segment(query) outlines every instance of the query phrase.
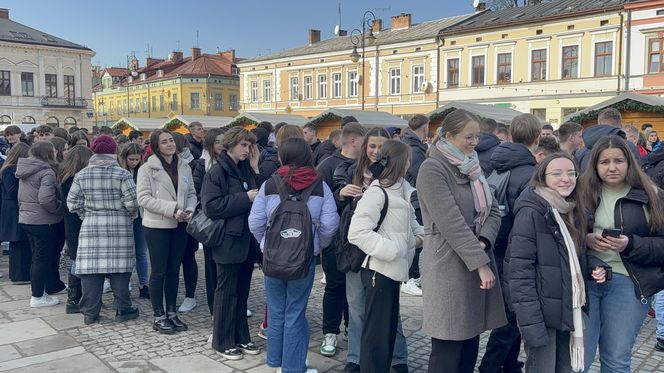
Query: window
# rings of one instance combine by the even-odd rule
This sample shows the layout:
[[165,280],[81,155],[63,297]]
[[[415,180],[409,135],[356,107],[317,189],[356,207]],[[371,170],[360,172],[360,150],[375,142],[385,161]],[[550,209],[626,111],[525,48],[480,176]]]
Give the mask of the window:
[[342,74],[340,73],[334,73],[336,74],[332,74],[333,86],[333,97],[336,98],[340,98],[342,95]]
[[397,95],[401,94],[401,69],[399,68],[390,68],[389,71],[390,82],[389,93],[391,95]]
[[304,99],[308,99],[309,100],[313,98],[313,87],[312,76],[305,76],[304,79]]
[[546,64],[547,52],[544,48],[539,50],[533,50],[531,53],[531,81],[537,81],[546,80]]
[[117,100],[116,103],[117,114],[121,114],[122,110],[121,107],[122,109],[121,101],[119,100]]
[[578,46],[568,46],[562,49],[562,66],[561,79],[571,79],[578,78]]
[[472,59],[472,85],[483,85],[485,82],[485,56],[473,56]]
[[451,59],[447,61],[447,87],[459,87],[459,58],[455,59]]
[[595,44],[595,76],[598,77],[604,76],[608,76],[612,75],[612,41],[602,42]]
[[0,95],[8,96],[11,95],[10,75],[10,71],[0,71]]
[[566,117],[567,116],[575,113],[584,109],[583,107],[574,107],[570,108],[562,108],[562,117]]
[[142,112],[147,112],[148,107],[147,106],[147,96],[143,96],[142,99],[141,105],[142,109]]
[[263,101],[266,102],[270,102],[271,100],[271,81],[269,80],[263,80]]
[[45,74],[45,95],[48,97],[57,97],[57,75],[55,74]]
[[111,100],[109,100],[109,114],[114,114],[114,102]]
[[546,121],[546,109],[542,108],[540,109],[531,109],[531,114],[543,121]]
[[0,125],[11,124],[11,117],[7,115],[4,115],[0,116]]
[[251,84],[251,102],[254,103],[258,102],[258,82],[256,81],[252,81]]
[[663,39],[653,39],[649,41],[648,56],[648,73],[653,74],[664,72],[664,68],[662,58],[664,56]]
[[497,83],[502,84],[511,83],[511,71],[512,53],[502,53],[497,55]]
[[298,100],[299,98],[299,78],[297,77],[291,77],[290,80],[290,100]]
[[223,110],[223,103],[222,94],[220,93],[215,93],[213,94],[214,102],[214,110],[220,111]]
[[151,99],[151,111],[156,111],[157,101],[156,96],[152,96]]
[[412,93],[422,93],[423,91],[422,86],[425,80],[424,65],[416,65],[412,67]]
[[237,104],[237,95],[233,94],[230,94],[229,97],[229,109],[232,111],[234,111],[238,109]]
[[318,99],[326,99],[327,97],[327,75],[318,75]]
[[125,115],[128,111],[128,104],[127,99],[124,99],[123,102],[123,112]]
[[74,76],[70,75],[64,75],[64,97],[66,98],[70,105],[73,105],[75,97],[74,78]]
[[135,112],[138,113],[141,111],[140,106],[140,98],[137,97],[135,101]]
[[173,93],[172,96],[171,110],[176,111],[178,110],[178,97],[177,93]]
[[133,113],[134,111],[134,100],[132,97],[129,101],[129,113]]
[[192,92],[191,94],[190,92],[190,109],[195,110],[200,110],[200,93],[196,92]]
[[159,111],[164,111],[164,107],[165,99],[164,101],[164,96],[163,94],[159,96]]
[[352,72],[348,72],[348,85],[347,83],[348,91],[348,97],[357,97],[358,95],[358,73],[355,71],[350,71]]
[[34,96],[34,88],[33,73],[27,72],[21,72],[21,80],[22,92],[23,96],[26,96],[30,97]]

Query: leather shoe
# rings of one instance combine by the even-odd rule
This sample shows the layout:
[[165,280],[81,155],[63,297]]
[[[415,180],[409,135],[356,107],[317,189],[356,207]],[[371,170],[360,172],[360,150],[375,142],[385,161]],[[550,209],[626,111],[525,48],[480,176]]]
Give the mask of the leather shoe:
[[173,326],[174,330],[179,332],[182,331],[188,331],[188,325],[181,321],[177,315],[178,314],[174,314],[174,315],[168,317],[169,320]]
[[176,330],[174,329],[173,325],[169,319],[165,317],[161,318],[156,318],[153,324],[153,329],[158,332],[162,334],[174,334]]
[[135,319],[139,317],[139,309],[134,307],[126,310],[120,311],[116,311],[115,321],[118,322],[123,322]]

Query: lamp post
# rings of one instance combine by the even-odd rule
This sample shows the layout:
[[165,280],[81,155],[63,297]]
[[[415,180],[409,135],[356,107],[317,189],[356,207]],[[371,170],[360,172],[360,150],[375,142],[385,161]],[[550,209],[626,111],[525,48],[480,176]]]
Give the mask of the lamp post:
[[[362,94],[361,109],[364,110],[365,106],[364,74],[365,72],[365,46],[371,46],[375,43],[376,39],[373,33],[373,26],[376,20],[376,17],[374,13],[370,11],[366,11],[363,15],[361,21],[361,29],[355,29],[351,31],[350,40],[353,45],[353,49],[350,58],[353,63],[357,63],[362,58],[361,68]],[[361,56],[358,52],[358,44],[361,49]],[[358,81],[358,87],[359,85],[359,79]]]

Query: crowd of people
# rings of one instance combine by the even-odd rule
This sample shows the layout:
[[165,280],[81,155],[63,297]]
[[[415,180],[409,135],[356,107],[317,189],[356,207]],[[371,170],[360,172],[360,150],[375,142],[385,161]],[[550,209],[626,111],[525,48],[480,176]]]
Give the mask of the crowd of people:
[[[31,285],[30,308],[58,305],[57,294],[68,292],[65,312],[82,314],[85,325],[99,322],[103,293],[113,291],[116,323],[138,318],[140,310],[132,305],[130,278],[136,270],[139,297],[151,299],[153,332],[171,334],[188,330],[185,314],[196,307],[197,249],[203,247],[206,300],[213,323],[209,344],[226,359],[233,360],[261,353],[249,331],[247,303],[255,264],[263,271],[266,310],[257,335],[267,340],[266,364],[281,373],[317,372],[307,366],[310,335],[306,312],[317,264],[322,264],[324,286],[321,355],[335,356],[340,336],[348,340],[345,372],[408,372],[408,341],[401,328],[400,293],[423,297],[423,332],[432,339],[428,372],[473,372],[477,363],[480,333],[491,331],[479,372],[587,372],[598,353],[602,372],[630,372],[632,349],[646,315],[660,318],[655,349],[664,352],[664,291],[664,239],[664,150],[653,127],[623,126],[619,111],[609,108],[599,113],[598,124],[587,128],[569,121],[556,129],[529,114],[518,115],[507,125],[459,109],[448,114],[436,129],[423,114],[410,117],[407,128],[367,128],[350,116],[321,143],[316,126],[262,123],[250,131],[241,127],[204,129],[200,122],[191,122],[188,135],[164,130],[123,134],[103,126],[95,135],[77,127],[68,130],[42,125],[25,135],[18,126],[6,127],[0,145],[3,163],[0,167],[0,242],[9,242],[9,278],[13,283]],[[186,297],[177,306],[181,267]],[[63,261],[68,269],[65,285],[58,271]],[[522,344],[527,357],[525,363],[518,360]]]

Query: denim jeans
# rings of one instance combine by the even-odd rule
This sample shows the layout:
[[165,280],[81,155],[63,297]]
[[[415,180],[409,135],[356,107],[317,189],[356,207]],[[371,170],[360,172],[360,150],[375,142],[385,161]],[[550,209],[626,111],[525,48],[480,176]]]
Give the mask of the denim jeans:
[[306,360],[309,343],[309,327],[306,317],[306,310],[313,283],[315,270],[315,264],[312,260],[307,276],[303,279],[286,281],[264,275],[264,281],[268,307],[268,324],[267,365],[274,368],[281,367],[282,373],[303,373],[307,371]]
[[654,304],[654,308],[656,312],[656,316],[658,323],[656,333],[657,338],[664,340],[664,291],[661,291],[655,295]]
[[[348,272],[346,275],[346,294],[349,307],[348,347],[347,358],[347,362],[351,362],[360,365],[360,350],[365,311],[365,302],[366,296],[361,278],[361,273]],[[408,350],[399,314],[398,321],[397,332],[391,365],[403,364],[407,364],[408,360]]]
[[629,373],[631,368],[631,353],[638,333],[645,319],[649,306],[650,300],[644,304],[636,297],[632,280],[625,275],[614,273],[612,280],[604,284],[598,284],[593,281],[586,282],[586,287],[589,299],[589,314],[586,319],[586,328],[584,337],[585,347],[585,372],[588,372],[593,361],[598,347],[600,356],[601,373]]
[[138,276],[140,287],[148,285],[149,277],[149,264],[147,244],[142,223],[142,219],[140,217],[133,220],[133,229],[136,258],[136,271]]

